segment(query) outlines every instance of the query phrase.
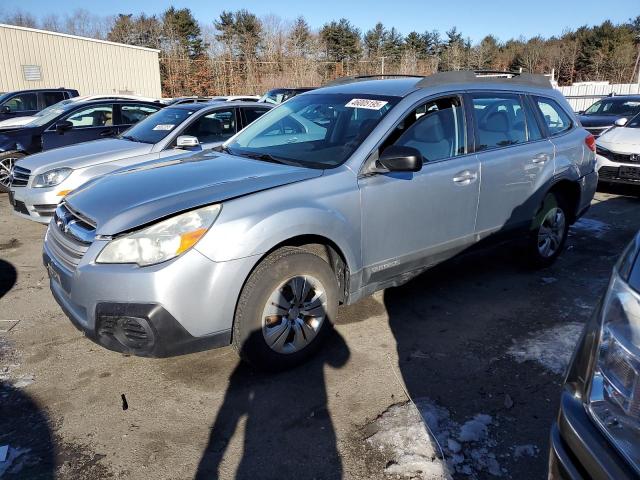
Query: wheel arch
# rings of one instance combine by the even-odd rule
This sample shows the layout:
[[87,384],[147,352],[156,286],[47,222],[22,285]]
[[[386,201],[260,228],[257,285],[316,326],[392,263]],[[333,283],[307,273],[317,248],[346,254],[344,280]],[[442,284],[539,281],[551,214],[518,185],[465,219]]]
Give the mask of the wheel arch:
[[568,213],[570,216],[570,223],[574,223],[577,219],[579,206],[580,205],[581,191],[579,181],[566,178],[561,178],[554,182],[547,191],[547,193],[556,193],[561,195],[568,203],[570,209]]

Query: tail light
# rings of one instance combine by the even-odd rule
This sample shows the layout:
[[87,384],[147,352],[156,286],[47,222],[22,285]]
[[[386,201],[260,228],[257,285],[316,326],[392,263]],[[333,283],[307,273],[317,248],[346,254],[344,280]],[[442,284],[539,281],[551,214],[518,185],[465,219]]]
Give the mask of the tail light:
[[595,135],[589,134],[588,135],[585,139],[585,143],[589,149],[593,152],[597,151],[596,150],[596,141],[594,136]]

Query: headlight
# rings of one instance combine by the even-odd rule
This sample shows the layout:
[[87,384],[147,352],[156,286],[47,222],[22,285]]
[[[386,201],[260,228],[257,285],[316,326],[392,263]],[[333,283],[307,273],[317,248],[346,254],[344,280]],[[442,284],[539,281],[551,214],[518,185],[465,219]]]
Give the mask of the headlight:
[[36,175],[33,183],[33,187],[50,187],[55,186],[59,184],[65,180],[72,172],[72,168],[59,168],[50,170],[42,174]]
[[[640,295],[629,286],[617,268],[612,277],[602,308],[602,321],[599,346],[590,388],[588,403],[588,412],[618,449],[636,468],[640,467]],[[627,258],[635,257],[637,250],[626,251],[618,267],[624,267]]]
[[110,241],[98,256],[96,263],[135,263],[141,266],[156,264],[173,258],[188,250],[198,242],[216,220],[221,209],[221,205],[217,204],[178,215],[138,231]]

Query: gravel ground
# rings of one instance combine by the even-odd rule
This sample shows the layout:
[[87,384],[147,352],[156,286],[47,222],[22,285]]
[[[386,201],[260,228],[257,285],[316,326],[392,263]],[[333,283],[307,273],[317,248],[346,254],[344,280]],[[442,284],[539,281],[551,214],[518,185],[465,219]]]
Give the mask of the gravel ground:
[[45,227],[12,216],[5,197],[0,195],[0,446],[9,445],[7,461],[0,463],[0,477],[9,479],[188,478],[296,479],[487,478],[537,479],[546,477],[548,432],[557,410],[563,371],[582,326],[604,290],[611,267],[640,224],[640,199],[621,191],[598,194],[587,217],[572,228],[567,250],[555,266],[535,273],[525,268],[516,249],[504,246],[457,258],[432,270],[401,287],[386,290],[341,310],[335,334],[321,354],[302,367],[276,375],[257,374],[240,364],[230,348],[167,359],[142,359],[107,351],[87,340],[71,325],[52,298],[40,255]]

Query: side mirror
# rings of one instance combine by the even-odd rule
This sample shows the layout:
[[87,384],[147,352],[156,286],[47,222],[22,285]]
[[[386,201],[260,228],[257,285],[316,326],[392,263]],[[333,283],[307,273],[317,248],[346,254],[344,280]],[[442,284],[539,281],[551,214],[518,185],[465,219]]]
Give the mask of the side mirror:
[[412,147],[392,145],[385,149],[380,156],[378,160],[379,164],[391,172],[416,172],[422,169],[423,163],[423,158],[421,153],[416,149]]
[[581,110],[576,113],[579,115],[583,115],[585,112],[585,110]]
[[201,146],[198,137],[186,135],[182,135],[177,137],[176,144],[176,148],[190,150],[201,150]]
[[626,125],[628,121],[629,120],[625,117],[617,119],[614,123],[614,125],[618,127],[622,127]]
[[5,105],[6,106],[2,106],[1,111],[1,112],[6,114],[11,112],[11,108],[10,107]]
[[64,120],[57,123],[56,122],[55,128],[57,133],[61,135],[65,132],[71,130],[73,127],[73,123],[67,120]]

